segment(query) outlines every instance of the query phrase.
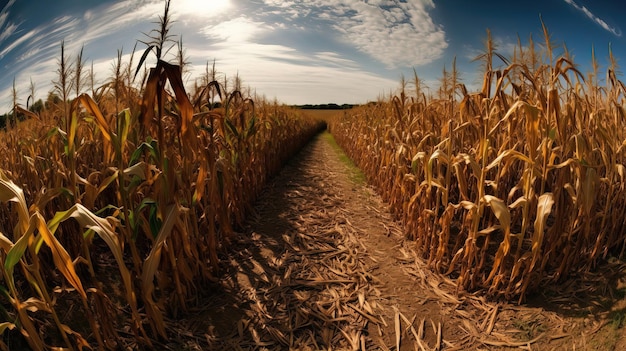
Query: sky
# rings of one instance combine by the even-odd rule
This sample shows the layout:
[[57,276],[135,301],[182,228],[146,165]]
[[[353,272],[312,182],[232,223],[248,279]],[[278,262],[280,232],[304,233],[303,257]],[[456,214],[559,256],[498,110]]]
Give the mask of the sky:
[[[414,70],[426,87],[435,92],[444,67],[450,70],[455,59],[463,83],[471,90],[478,90],[482,74],[480,64],[472,60],[483,51],[488,28],[500,54],[511,58],[519,39],[526,46],[531,35],[536,44],[543,43],[541,19],[548,29],[560,55],[564,44],[584,74],[589,71],[593,47],[603,75],[606,71],[610,46],[617,59],[626,58],[626,41],[623,33],[626,15],[626,4],[620,1],[602,0],[530,0],[524,1],[470,0],[310,0],[292,1],[270,0],[171,0],[172,23],[171,33],[177,41],[181,36],[190,70],[185,76],[188,86],[205,71],[206,65],[215,62],[217,73],[230,78],[239,75],[245,85],[258,94],[286,104],[365,103],[397,91],[402,76],[410,80]],[[138,53],[134,62],[147,46],[139,42],[148,40],[145,34],[154,29],[164,8],[164,0],[57,0],[53,2],[46,0],[0,0],[0,113],[12,109],[12,87],[14,80],[20,105],[25,106],[32,80],[35,87],[35,99],[45,99],[57,79],[62,40],[67,54],[74,61],[81,49],[86,70],[94,69],[96,83],[103,84],[111,77],[114,60],[120,50],[126,63],[136,44]],[[174,61],[175,47],[166,58]]]

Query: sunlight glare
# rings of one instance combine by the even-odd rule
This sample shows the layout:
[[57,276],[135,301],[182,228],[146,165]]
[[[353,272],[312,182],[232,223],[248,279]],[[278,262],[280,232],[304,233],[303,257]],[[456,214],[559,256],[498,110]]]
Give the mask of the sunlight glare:
[[175,11],[182,15],[197,17],[208,18],[214,17],[222,14],[232,6],[231,1],[229,0],[179,0],[174,3],[174,7]]

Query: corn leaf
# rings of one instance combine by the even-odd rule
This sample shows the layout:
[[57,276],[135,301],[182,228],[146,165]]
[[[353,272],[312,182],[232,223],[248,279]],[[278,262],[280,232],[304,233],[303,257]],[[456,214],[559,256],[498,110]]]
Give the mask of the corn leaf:
[[171,204],[167,210],[164,222],[156,238],[156,240],[149,254],[145,260],[141,277],[143,295],[146,302],[151,311],[150,315],[154,320],[151,321],[155,324],[157,330],[162,336],[166,336],[164,320],[160,311],[153,298],[154,284],[153,279],[159,265],[163,245],[170,235],[175,225],[179,219],[179,206],[176,204]]
[[0,172],[0,202],[15,202],[17,205],[17,209],[19,220],[19,225],[20,230],[14,234],[14,239],[18,239],[21,234],[27,230],[30,222],[28,207],[25,199],[23,190],[10,180],[6,176],[1,170]]
[[75,270],[73,262],[66,250],[49,229],[42,215],[38,213],[32,216],[35,218],[35,223],[39,232],[47,246],[50,248],[55,265],[71,285],[80,293],[83,298],[86,298],[86,293],[83,288],[82,283]]

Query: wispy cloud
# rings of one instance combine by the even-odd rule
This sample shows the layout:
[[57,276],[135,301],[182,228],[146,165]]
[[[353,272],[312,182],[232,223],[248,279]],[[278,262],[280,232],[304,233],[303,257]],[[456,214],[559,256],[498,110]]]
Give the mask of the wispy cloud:
[[[9,0],[1,10],[0,8],[0,51],[1,51],[4,52],[5,41],[15,33],[19,27],[19,25],[9,20],[10,11],[12,7],[16,0]],[[0,53],[0,60],[4,55],[0,52]]]
[[263,43],[263,37],[270,35],[279,35],[283,31],[290,31],[302,25],[300,16],[312,16],[316,11],[310,8],[304,12],[301,3],[292,3],[275,1],[265,13],[273,11],[284,15],[278,17],[286,20],[282,22],[277,20],[269,21],[264,16],[245,15],[231,12],[222,21],[202,27],[201,33],[210,41],[200,45],[193,45],[187,49],[191,66],[192,76],[198,77],[204,70],[207,58],[216,58],[217,70],[230,77],[238,74],[260,94],[293,104],[338,102],[362,103],[364,98],[374,98],[376,94],[390,90],[397,86],[397,82],[367,71],[353,60],[336,51],[308,47],[304,49],[284,44]]
[[[38,92],[43,95],[52,88],[60,52],[61,41],[65,42],[66,55],[73,59],[82,46],[86,46],[92,43],[92,48],[98,50],[98,45],[92,42],[109,37],[118,37],[114,41],[124,44],[119,38],[121,32],[131,24],[149,13],[148,19],[162,11],[162,3],[157,10],[156,4],[148,3],[138,6],[131,1],[123,1],[118,3],[106,5],[78,14],[74,13],[61,16],[40,24],[27,30],[17,30],[10,34],[9,40],[4,43],[0,42],[0,64],[11,76],[0,77],[0,111],[4,110],[9,104],[7,100],[10,95],[11,83],[14,77],[20,98],[27,89],[31,79],[35,84]],[[86,55],[94,59],[101,59],[104,54],[109,58],[115,56],[115,49],[120,47],[106,47],[106,53],[99,53],[87,50]],[[123,38],[132,45],[134,40],[127,37]]]
[[573,0],[563,0],[568,4],[577,10],[582,12],[584,14],[590,19],[607,31],[618,37],[622,36],[621,30],[617,27],[610,26],[606,21],[600,18],[590,11],[587,7],[580,5]]
[[282,12],[287,12],[292,20],[308,20],[312,18],[329,24],[336,30],[343,42],[354,47],[390,68],[418,66],[430,63],[441,57],[448,45],[446,41],[445,32],[441,26],[436,25],[430,16],[429,11],[435,7],[433,1],[425,0],[405,2],[389,1],[382,0],[365,2],[361,1],[315,0],[296,2],[285,2],[273,0],[265,0],[266,5]]
[[[195,46],[186,49],[192,64],[190,68],[192,76],[198,77],[205,69],[206,58],[215,57],[217,68],[221,77],[232,77],[237,74],[260,94],[285,102],[294,104],[335,102],[340,103],[363,103],[364,97],[374,98],[375,94],[397,87],[397,82],[392,79],[383,78],[363,69],[354,61],[332,51],[303,52],[289,46],[277,44],[262,44],[254,41],[259,34],[276,30],[272,27],[240,17],[214,26],[205,27],[206,34],[221,39],[211,45]],[[244,29],[251,25],[257,30],[250,30],[245,36],[226,30],[240,23]]]
[[[443,30],[434,24],[427,11],[435,5],[430,1],[403,3],[383,1],[365,3],[325,0],[309,0],[289,2],[269,1],[263,4],[234,0],[212,0],[199,7],[197,0],[181,0],[171,3],[175,21],[172,34],[184,33],[186,51],[191,77],[199,77],[204,71],[206,62],[217,61],[217,69],[230,77],[238,74],[260,94],[288,103],[357,103],[397,87],[396,77],[385,78],[355,61],[355,55],[367,55],[382,64],[378,68],[421,65],[440,57],[447,46]],[[112,61],[116,49],[124,48],[124,59],[128,60],[130,48],[152,28],[163,10],[163,0],[124,0],[113,3],[103,4],[85,11],[62,16],[22,32],[18,29],[11,37],[8,45],[0,46],[0,65],[11,64],[11,73],[15,75],[19,97],[25,97],[31,76],[36,85],[38,98],[44,98],[55,80],[61,40],[65,41],[65,51],[72,60],[84,44],[87,69],[94,61],[94,70],[99,81],[110,78]],[[284,42],[284,36],[293,35],[294,28],[301,28],[297,33],[310,34],[312,28],[324,37],[315,45],[298,39]],[[13,75],[0,80],[0,113],[7,108]],[[360,50],[361,54],[342,48],[340,44],[348,43],[350,47]],[[3,55],[16,58],[10,62],[1,60]],[[145,46],[140,44],[137,49],[142,51]]]
[[4,58],[4,57],[18,46],[25,42],[36,35],[39,31],[37,30],[31,30],[13,41],[12,43],[5,47],[0,51],[0,59]]
[[0,26],[0,27],[2,31],[0,34],[0,42],[2,42],[12,35],[16,30],[19,26],[14,23],[9,23],[5,26]]
[[313,56],[326,64],[336,65],[335,66],[346,68],[358,68],[358,63],[352,60],[343,57],[339,54],[334,52],[318,52]]
[[[200,18],[203,19],[212,18],[220,16],[227,11],[232,11],[233,5],[230,0],[217,0],[203,1],[201,6],[197,0],[178,0],[173,2],[173,14],[176,16]],[[161,0],[158,4],[162,4]]]
[[0,28],[2,28],[5,24],[7,20],[9,11],[10,9],[16,1],[17,0],[9,0],[4,6],[4,7],[0,9]]
[[255,37],[267,29],[267,26],[261,22],[256,22],[244,16],[239,17],[213,25],[207,26],[202,29],[202,33],[206,35],[207,37],[230,43],[248,42]]
[[[251,43],[240,47],[226,47],[215,53],[225,59],[217,60],[218,70],[232,77],[236,72],[244,78],[244,83],[249,85],[261,94],[271,98],[276,98],[280,101],[294,104],[317,103],[364,103],[367,98],[374,99],[376,94],[390,90],[397,86],[396,80],[384,78],[356,67],[347,67],[343,65],[337,65],[338,60],[343,60],[339,55],[322,52],[309,56],[291,48],[278,45],[263,45]],[[254,55],[241,55],[241,52],[249,52],[253,49]],[[204,66],[199,66],[195,70],[202,70]]]

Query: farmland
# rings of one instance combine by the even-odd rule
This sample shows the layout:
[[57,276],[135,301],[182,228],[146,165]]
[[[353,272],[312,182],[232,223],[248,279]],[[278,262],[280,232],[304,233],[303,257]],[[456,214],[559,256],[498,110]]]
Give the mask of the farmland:
[[417,73],[411,82],[401,81],[399,91],[370,104],[342,110],[301,110],[272,102],[243,88],[240,79],[220,80],[210,65],[191,87],[183,83],[185,60],[181,45],[175,59],[165,59],[170,17],[168,0],[157,30],[150,33],[144,53],[124,60],[120,51],[110,79],[102,86],[87,85],[81,52],[71,58],[61,43],[54,93],[35,111],[15,103],[0,140],[0,252],[1,286],[0,348],[5,350],[156,349],[249,349],[450,350],[510,348],[616,350],[626,347],[624,266],[625,230],[624,84],[618,79],[615,58],[606,73],[606,86],[600,86],[598,70],[583,75],[569,56],[552,54],[546,27],[544,49],[520,46],[512,59],[500,57],[487,37],[482,90],[470,93],[459,79],[455,66],[443,71],[439,91],[427,94]]

